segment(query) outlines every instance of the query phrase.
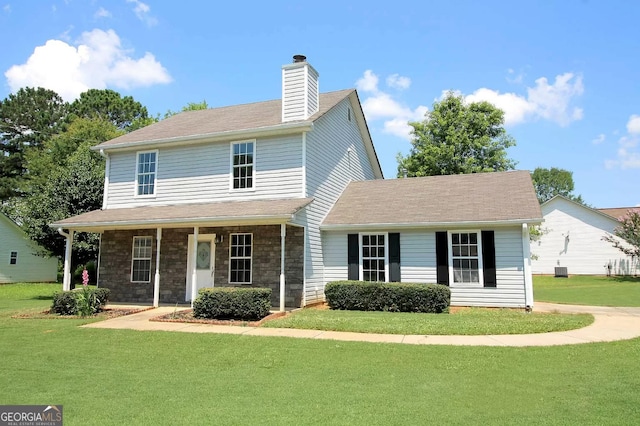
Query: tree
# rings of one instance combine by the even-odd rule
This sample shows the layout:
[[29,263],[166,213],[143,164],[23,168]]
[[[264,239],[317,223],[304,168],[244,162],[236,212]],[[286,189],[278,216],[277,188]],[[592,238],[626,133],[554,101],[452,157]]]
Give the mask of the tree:
[[[26,197],[21,204],[22,208],[19,212],[22,217],[22,226],[30,238],[38,243],[51,254],[63,258],[65,250],[65,240],[48,224],[65,218],[101,208],[102,202],[104,179],[104,161],[98,153],[91,151],[89,143],[84,143],[67,160],[65,166],[60,166],[52,169],[48,175],[48,179],[38,185],[38,190]],[[74,238],[72,265],[82,264],[97,257],[98,247],[98,235],[88,233],[78,233]]]
[[620,225],[614,229],[614,235],[623,240],[626,244],[616,238],[612,235],[608,234],[602,239],[605,241],[610,242],[613,246],[629,256],[640,258],[640,211],[636,211],[630,210],[627,215],[620,219]]
[[[28,168],[33,171],[30,193],[17,203],[13,217],[18,220],[29,237],[46,249],[48,253],[63,258],[65,241],[49,224],[65,218],[101,208],[102,204],[104,179],[104,159],[90,147],[123,134],[113,123],[100,119],[76,118],[66,131],[46,142],[39,156],[29,156]],[[74,238],[74,248],[72,261],[74,265],[83,264],[97,256],[98,246],[98,236],[90,233],[78,233]]]
[[149,118],[147,108],[129,96],[122,97],[119,93],[109,89],[91,89],[79,95],[81,96],[70,105],[70,111],[78,117],[91,118],[98,118],[112,122],[118,129],[129,131],[133,128],[141,128],[140,122],[148,124]]
[[16,94],[11,94],[0,103],[0,202],[15,196],[22,196],[24,192],[24,180],[27,171],[25,157],[26,152],[30,150],[39,150],[46,140],[63,130],[66,123],[68,111],[68,104],[55,92],[47,89],[26,87],[20,89]]
[[208,105],[205,99],[201,102],[191,102],[186,105],[182,107],[181,111],[175,112],[177,111],[167,110],[167,111],[164,116],[164,119],[168,118],[181,112],[191,111],[202,110],[208,109]]
[[515,166],[515,162],[507,157],[507,148],[515,145],[515,140],[508,134],[503,126],[504,120],[504,112],[487,102],[479,102],[465,103],[462,96],[449,92],[442,100],[433,104],[432,111],[427,112],[424,121],[408,123],[412,128],[412,148],[407,158],[398,153],[398,177],[402,176],[406,168],[408,176],[425,176],[512,170]]
[[549,169],[537,167],[532,174],[532,178],[538,199],[541,204],[547,201],[557,195],[561,195],[581,204],[586,204],[581,196],[572,194],[574,188],[573,173],[567,170],[553,167]]

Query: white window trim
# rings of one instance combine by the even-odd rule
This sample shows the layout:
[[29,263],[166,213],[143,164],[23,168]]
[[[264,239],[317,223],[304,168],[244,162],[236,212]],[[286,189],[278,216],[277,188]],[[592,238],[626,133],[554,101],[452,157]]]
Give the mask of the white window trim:
[[[452,286],[458,286],[480,288],[484,288],[483,260],[482,253],[482,237],[481,230],[475,229],[456,229],[447,231],[448,261],[449,285]],[[478,259],[478,271],[479,283],[463,283],[454,281],[453,264],[452,241],[452,233],[477,233]]]
[[[135,157],[135,169],[134,192],[134,198],[155,198],[158,190],[157,186],[159,166],[159,150],[151,150],[137,151]],[[154,179],[154,190],[153,194],[138,194],[138,182],[139,156],[146,153],[155,153],[156,155]]]
[[[10,251],[9,261],[9,265],[17,265],[18,263],[18,251]],[[15,258],[15,263],[12,263],[12,259],[13,261]],[[15,256],[12,255],[15,253]]]
[[[254,238],[253,233],[245,232],[237,232],[229,234],[229,259],[228,282],[229,284],[240,285],[248,285],[253,283],[253,272],[254,270],[253,265],[253,261],[254,247],[253,249]],[[232,259],[247,259],[247,257],[250,261],[250,282],[231,282],[231,271]],[[251,256],[237,256],[232,258],[231,253],[233,237],[235,235],[251,235]]]
[[[241,140],[235,141],[230,142],[229,172],[229,192],[254,192],[256,189],[256,156],[257,146],[256,139],[249,139],[245,140]],[[234,188],[234,178],[233,174],[234,166],[233,162],[234,154],[234,145],[239,144],[243,144],[246,143],[253,143],[253,152],[252,175],[252,188]]]
[[[130,279],[131,283],[151,283],[152,268],[151,270],[152,265],[153,255],[153,236],[145,235],[139,236],[134,236],[132,241],[131,264],[131,270]],[[148,259],[150,263],[149,275],[149,279],[146,281],[133,281],[134,269],[134,260],[147,260],[147,258],[137,258],[134,256],[135,250],[135,244],[137,239],[142,239],[147,238],[151,239],[151,255]]]
[[385,282],[389,282],[389,247],[388,232],[377,232],[373,231],[371,232],[359,232],[359,242],[358,246],[359,254],[359,280],[364,282],[363,271],[363,257],[362,253],[363,241],[363,235],[384,235],[385,253]]

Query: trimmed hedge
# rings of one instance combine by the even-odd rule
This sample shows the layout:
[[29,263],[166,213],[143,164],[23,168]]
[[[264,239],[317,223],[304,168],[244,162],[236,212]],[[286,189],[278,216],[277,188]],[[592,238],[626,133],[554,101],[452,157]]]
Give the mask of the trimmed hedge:
[[229,319],[249,321],[259,320],[269,315],[271,307],[270,299],[272,290],[267,288],[218,287],[201,289],[198,296],[193,304],[193,314],[195,318],[210,319]]
[[327,284],[325,288],[326,299],[331,309],[344,310],[379,311],[404,312],[441,313],[448,309],[450,302],[450,289],[446,285],[415,283],[394,283],[351,281],[335,281]]
[[[84,292],[84,288],[81,287],[70,291],[55,292],[53,298],[53,302],[51,308],[51,312],[61,315],[79,315],[79,309],[78,304],[80,292]],[[102,311],[104,307],[108,302],[110,291],[108,288],[89,288],[92,314],[94,314]]]

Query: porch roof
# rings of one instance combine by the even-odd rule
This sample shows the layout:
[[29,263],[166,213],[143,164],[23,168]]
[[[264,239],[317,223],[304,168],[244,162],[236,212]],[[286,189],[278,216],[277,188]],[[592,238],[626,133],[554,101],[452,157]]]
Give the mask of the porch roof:
[[275,199],[251,201],[234,201],[209,203],[138,207],[96,210],[54,222],[49,226],[79,231],[96,232],[109,229],[133,229],[188,226],[216,226],[246,224],[277,224],[289,222],[295,213],[314,200],[310,198],[297,198],[295,199]]

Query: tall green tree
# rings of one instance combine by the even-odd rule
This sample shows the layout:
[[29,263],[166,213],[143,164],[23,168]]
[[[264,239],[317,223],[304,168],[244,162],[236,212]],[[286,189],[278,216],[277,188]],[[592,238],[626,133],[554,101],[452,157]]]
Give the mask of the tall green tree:
[[0,102],[0,202],[6,201],[12,197],[21,196],[25,193],[26,165],[25,158],[27,151],[40,149],[44,142],[64,129],[68,112],[68,104],[55,92],[47,89],[25,87]]
[[118,92],[108,89],[91,89],[79,95],[81,96],[70,105],[70,111],[75,115],[79,117],[90,118],[97,118],[111,122],[118,128],[122,130],[129,131],[139,128],[148,123],[149,117],[147,108],[130,96],[126,96],[122,97]]
[[507,149],[515,144],[514,138],[507,133],[504,127],[504,112],[488,102],[479,102],[465,103],[462,96],[449,92],[441,101],[435,102],[423,121],[408,123],[412,128],[412,147],[408,156],[404,157],[398,153],[398,177],[402,176],[406,169],[408,176],[425,176],[512,170],[516,163],[507,157]]
[[538,199],[541,204],[547,201],[557,195],[561,195],[579,203],[585,204],[581,196],[573,194],[574,188],[573,173],[567,170],[553,167],[548,169],[537,167],[532,174],[532,178]]
[[636,259],[640,259],[640,212],[631,210],[620,220],[620,225],[614,229],[614,234],[615,236],[625,241],[626,245],[609,234],[602,238],[603,240],[611,243],[616,248],[627,255],[636,257]]

